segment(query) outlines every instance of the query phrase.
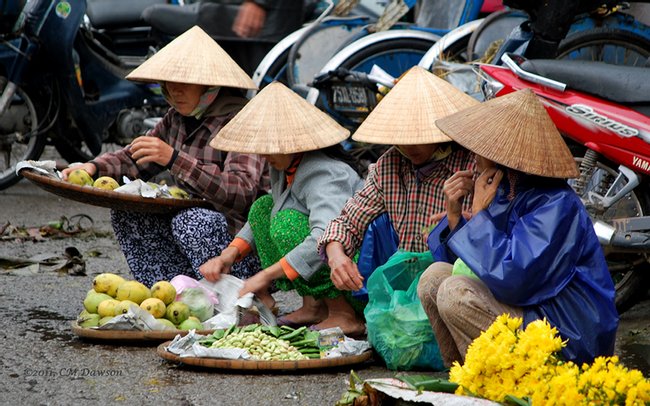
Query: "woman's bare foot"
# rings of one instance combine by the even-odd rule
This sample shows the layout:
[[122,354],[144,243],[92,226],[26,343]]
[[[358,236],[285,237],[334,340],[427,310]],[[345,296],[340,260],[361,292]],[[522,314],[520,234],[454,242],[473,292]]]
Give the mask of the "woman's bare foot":
[[365,335],[366,329],[365,323],[361,318],[357,316],[353,309],[343,296],[339,296],[338,298],[332,299],[323,299],[328,309],[328,317],[320,323],[313,326],[313,328],[319,330],[336,327],[340,327],[345,335],[353,337]]
[[366,333],[366,328],[365,323],[356,317],[349,317],[349,315],[332,315],[320,323],[313,325],[313,328],[317,330],[322,330],[330,328],[339,327],[347,337],[355,337],[364,336]]
[[311,296],[305,296],[303,299],[303,303],[302,307],[288,314],[281,317],[281,324],[292,325],[307,325],[320,322],[328,316],[326,304],[321,300],[317,300]]

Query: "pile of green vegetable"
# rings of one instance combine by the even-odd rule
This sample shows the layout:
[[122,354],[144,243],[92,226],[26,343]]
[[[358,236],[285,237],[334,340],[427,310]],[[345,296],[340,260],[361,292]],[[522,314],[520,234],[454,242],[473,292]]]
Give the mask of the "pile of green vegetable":
[[246,349],[253,359],[262,360],[299,360],[320,358],[321,350],[319,346],[319,331],[310,331],[306,326],[295,329],[287,326],[271,327],[258,324],[252,324],[241,327],[233,326],[224,330],[215,330],[214,333],[200,340],[201,345],[212,348],[231,348]]

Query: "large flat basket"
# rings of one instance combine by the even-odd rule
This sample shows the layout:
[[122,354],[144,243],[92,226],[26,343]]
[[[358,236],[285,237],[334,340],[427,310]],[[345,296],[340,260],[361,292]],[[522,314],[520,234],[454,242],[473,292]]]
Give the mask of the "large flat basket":
[[278,370],[283,371],[304,370],[342,367],[352,365],[364,363],[372,358],[373,353],[370,349],[362,354],[335,358],[312,359],[304,360],[289,360],[285,361],[273,360],[255,360],[233,359],[224,359],[201,357],[181,357],[166,350],[166,347],[170,345],[172,341],[168,341],[157,346],[157,352],[159,356],[171,362],[217,370],[264,371]]
[[[182,330],[149,330],[145,331],[137,330],[117,330],[90,328],[80,327],[76,321],[72,321],[71,325],[72,333],[83,339],[91,341],[96,341],[104,343],[110,343],[139,342],[146,343],[154,345],[164,341],[172,340],[175,336],[180,334],[182,336],[186,335],[190,331]],[[212,334],[215,330],[197,330],[197,334],[207,335]]]
[[26,168],[21,170],[20,174],[41,188],[49,192],[62,197],[88,204],[117,210],[164,214],[165,213],[174,213],[184,209],[195,207],[212,208],[211,204],[205,200],[193,198],[187,199],[161,198],[147,198],[136,195],[122,193],[86,186],[81,186],[49,177],[30,169]]

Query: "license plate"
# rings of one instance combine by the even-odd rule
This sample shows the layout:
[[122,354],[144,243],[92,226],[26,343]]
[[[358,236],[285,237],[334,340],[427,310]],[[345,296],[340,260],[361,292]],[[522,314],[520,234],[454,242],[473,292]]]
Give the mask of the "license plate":
[[375,101],[374,95],[370,90],[363,86],[359,86],[350,84],[344,85],[333,85],[331,89],[332,95],[331,99],[333,107],[337,110],[343,111],[368,112],[374,107]]

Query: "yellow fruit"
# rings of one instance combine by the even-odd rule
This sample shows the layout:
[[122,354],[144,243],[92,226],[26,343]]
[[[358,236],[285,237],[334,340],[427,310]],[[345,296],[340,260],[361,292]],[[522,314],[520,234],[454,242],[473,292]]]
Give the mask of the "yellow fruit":
[[109,316],[111,317],[115,316],[115,309],[116,307],[120,302],[114,299],[109,299],[101,302],[98,307],[98,312],[97,312],[101,318]]
[[122,314],[126,314],[128,311],[130,306],[133,305],[137,306],[139,305],[129,300],[123,300],[118,303],[115,307],[115,316],[118,316]]
[[189,199],[190,195],[184,190],[177,186],[172,186],[168,188],[168,190],[172,197],[180,199]]
[[90,313],[85,310],[80,313],[80,314],[77,318],[77,324],[81,327],[87,328],[99,326],[98,325],[100,318],[99,314]]
[[159,299],[155,298],[149,298],[140,303],[140,307],[148,312],[156,318],[160,318],[165,316],[166,311],[166,307],[163,301]]
[[153,190],[158,190],[160,187],[161,186],[153,182],[146,182],[148,186],[149,185]]
[[173,323],[173,324],[178,325],[187,319],[190,315],[190,308],[185,303],[176,301],[167,306],[165,317]]
[[114,179],[108,176],[104,176],[100,177],[94,181],[93,186],[94,187],[106,190],[113,190],[119,187],[119,186],[118,182]]
[[170,282],[164,281],[159,281],[154,284],[151,289],[151,296],[158,299],[162,300],[165,305],[167,305],[174,301],[176,297],[176,290],[174,286]]
[[113,297],[116,297],[117,288],[126,281],[120,276],[115,274],[109,273],[103,273],[96,276],[93,281],[93,288],[96,292],[101,293],[105,293]]
[[143,284],[139,282],[135,281],[126,281],[118,286],[115,298],[121,301],[125,300],[129,300],[134,302],[139,305],[141,303],[146,299],[151,297],[151,291]]
[[157,318],[156,320],[163,324],[164,325],[170,327],[174,329],[177,329],[175,325],[170,321],[164,318]]
[[106,316],[101,318],[98,323],[98,326],[102,326],[115,317],[112,316]]
[[99,304],[105,300],[113,299],[112,297],[104,293],[98,293],[94,291],[90,291],[87,295],[83,302],[85,308],[88,312],[93,313],[97,313]]
[[68,176],[68,182],[75,184],[80,186],[93,185],[93,180],[91,176],[85,170],[81,169],[74,169]]

